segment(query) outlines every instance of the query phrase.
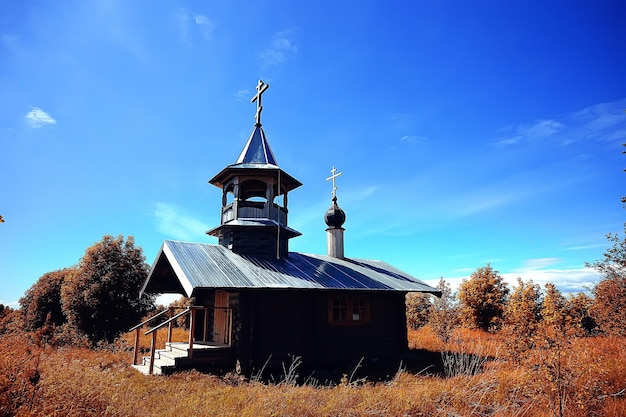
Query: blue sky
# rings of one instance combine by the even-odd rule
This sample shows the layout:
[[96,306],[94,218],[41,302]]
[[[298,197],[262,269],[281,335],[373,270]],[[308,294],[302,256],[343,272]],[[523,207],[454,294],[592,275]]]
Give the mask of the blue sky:
[[0,1],[0,216],[0,303],[12,304],[44,273],[76,264],[87,248],[107,234],[133,235],[151,264],[164,238],[218,243],[203,232],[219,224],[221,192],[206,182],[228,164],[234,163],[254,125],[255,105],[250,103],[258,78],[271,85],[263,97],[263,126],[280,167],[305,185],[289,194],[290,226],[304,234],[291,241],[291,250],[309,253],[326,252],[323,214],[330,204],[331,185],[325,181],[334,165],[344,174],[337,180],[339,204],[347,212],[345,256],[381,259],[433,284],[441,276],[454,283],[488,262],[514,283],[515,277],[554,282],[564,291],[575,291],[599,278],[583,264],[600,258],[607,245],[605,233],[622,231],[625,218],[621,203],[626,163],[620,144],[626,142],[626,5],[621,1],[498,2],[416,1],[303,2],[97,1]]

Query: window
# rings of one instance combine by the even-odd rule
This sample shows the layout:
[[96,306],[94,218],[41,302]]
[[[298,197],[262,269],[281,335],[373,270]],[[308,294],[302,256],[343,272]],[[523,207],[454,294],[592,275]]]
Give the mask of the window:
[[330,298],[328,302],[328,320],[330,324],[337,325],[359,325],[369,323],[370,318],[369,313],[370,308],[369,299],[365,296],[336,296]]

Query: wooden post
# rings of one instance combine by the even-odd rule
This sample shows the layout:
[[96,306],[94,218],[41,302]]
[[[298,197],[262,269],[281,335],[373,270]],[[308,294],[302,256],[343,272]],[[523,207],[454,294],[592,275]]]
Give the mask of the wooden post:
[[231,308],[228,308],[228,336],[227,334],[228,340],[228,346],[231,347],[232,345],[232,338],[233,318],[233,312]]
[[195,317],[196,309],[192,307],[190,313],[190,319],[189,342],[188,357],[191,359],[193,356],[194,331],[195,323]]
[[209,309],[207,308],[205,308],[203,309],[204,313],[204,317],[203,332],[203,338],[202,340],[206,342],[207,341],[208,323]]
[[139,348],[140,328],[137,328],[136,330],[134,346],[133,355],[133,365],[136,365],[137,363],[137,356]]
[[150,352],[149,373],[149,375],[152,375],[154,366],[155,355],[156,335],[156,331],[153,331],[152,334],[151,347]]
[[[168,335],[167,342],[170,343],[172,342],[172,332],[173,322],[169,322],[168,327]],[[173,310],[170,306],[169,308],[169,318],[171,319],[173,314]]]

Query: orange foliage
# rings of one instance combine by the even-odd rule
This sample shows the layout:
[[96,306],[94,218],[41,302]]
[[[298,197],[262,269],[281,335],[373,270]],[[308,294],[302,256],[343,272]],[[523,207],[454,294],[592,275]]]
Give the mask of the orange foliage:
[[[302,417],[323,415],[344,416],[386,415],[391,416],[481,415],[490,416],[538,416],[559,415],[548,398],[551,381],[545,379],[540,364],[531,362],[519,365],[497,355],[502,342],[496,335],[478,331],[458,329],[444,347],[428,327],[408,333],[412,348],[436,351],[453,350],[485,354],[496,358],[480,373],[472,376],[462,375],[449,378],[401,373],[389,382],[355,384],[345,380],[338,385],[324,386],[312,384],[300,386],[285,381],[272,385],[226,377],[222,378],[192,371],[168,376],[145,376],[130,368],[127,346],[134,344],[134,334],[124,334],[120,349],[55,348],[39,344],[33,334],[0,336],[0,416],[101,416],[210,416],[297,416]],[[562,381],[568,385],[566,408],[563,415],[573,417],[592,415],[625,416],[626,402],[622,389],[626,380],[626,348],[623,338],[610,337],[574,338],[566,349],[562,366],[569,379]],[[186,332],[176,329],[176,338],[186,337]],[[141,346],[149,346],[149,340],[142,337]],[[160,331],[159,338],[165,339],[167,331]]]

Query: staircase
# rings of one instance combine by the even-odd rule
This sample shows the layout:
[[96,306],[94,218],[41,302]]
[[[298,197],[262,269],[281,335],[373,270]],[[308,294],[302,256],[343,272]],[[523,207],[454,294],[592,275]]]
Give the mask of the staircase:
[[[182,342],[168,342],[164,349],[156,349],[154,355],[153,374],[160,375],[167,375],[177,371],[192,369],[205,370],[213,370],[228,369],[231,367],[232,355],[232,349],[229,345],[222,344],[194,343],[191,351],[193,356],[189,357],[190,351],[188,343]],[[132,367],[146,375],[150,375],[150,356],[144,356],[138,364],[133,364]]]
[[[232,309],[225,307],[214,307],[213,315],[215,319],[212,335],[207,332],[207,319],[209,308],[202,306],[189,306],[184,311],[172,316],[174,307],[160,312],[128,330],[135,332],[132,367],[146,375],[157,374],[169,374],[177,371],[191,369],[214,371],[229,371],[233,369],[233,349],[231,345],[232,327]],[[156,319],[169,313],[171,317],[147,331],[145,335],[151,335],[150,356],[142,357],[138,361],[140,333],[144,327]],[[189,314],[189,342],[172,342],[172,325],[175,320]],[[167,341],[164,349],[156,349],[157,339],[157,331],[167,325]],[[200,340],[195,337],[196,311],[204,311],[204,320],[200,330]]]

